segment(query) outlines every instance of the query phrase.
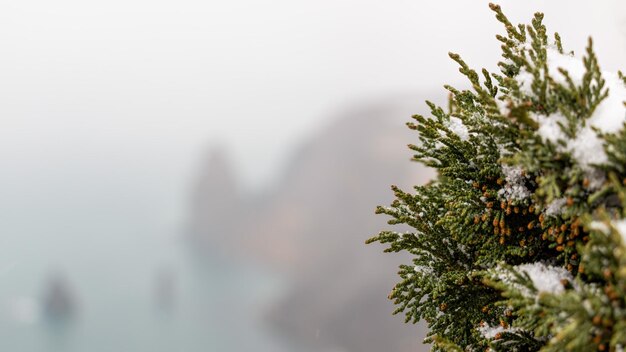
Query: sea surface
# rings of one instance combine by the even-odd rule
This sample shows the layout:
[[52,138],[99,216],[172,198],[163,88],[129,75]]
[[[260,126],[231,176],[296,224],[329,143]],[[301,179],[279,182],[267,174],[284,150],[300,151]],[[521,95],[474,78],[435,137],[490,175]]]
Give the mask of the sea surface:
[[[0,351],[66,351],[70,352],[152,351],[258,351],[278,352],[289,350],[263,323],[263,310],[282,289],[283,284],[279,278],[252,265],[222,256],[218,258],[208,253],[196,253],[186,244],[180,231],[160,228],[146,216],[121,215],[114,211],[108,215],[77,207],[59,209],[48,203],[49,212],[22,212],[9,206],[0,225]],[[61,282],[71,308],[64,314],[49,314],[45,303],[54,280]]]

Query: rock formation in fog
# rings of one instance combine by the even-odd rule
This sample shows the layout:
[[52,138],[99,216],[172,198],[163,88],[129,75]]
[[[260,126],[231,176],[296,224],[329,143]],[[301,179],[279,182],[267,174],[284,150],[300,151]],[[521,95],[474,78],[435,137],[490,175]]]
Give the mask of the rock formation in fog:
[[[227,231],[237,241],[234,247],[231,240],[223,241],[233,253],[255,258],[292,278],[290,291],[269,310],[267,317],[281,332],[296,342],[318,351],[335,350],[362,352],[428,350],[421,344],[424,328],[404,324],[402,318],[390,316],[394,307],[386,298],[396,279],[398,258],[388,258],[380,253],[378,248],[364,246],[364,240],[384,228],[386,219],[373,213],[376,205],[390,203],[392,196],[389,186],[394,183],[406,189],[430,179],[430,171],[415,163],[409,162],[411,155],[405,145],[415,142],[414,135],[403,125],[421,104],[416,99],[397,99],[383,104],[368,103],[340,114],[332,125],[324,130],[295,154],[278,187],[259,201],[239,202],[240,209],[228,208],[212,211],[221,213],[219,220],[209,215],[202,232],[213,246],[219,246]],[[230,196],[223,188],[215,186],[215,194],[205,192],[201,197],[207,197],[220,204],[218,198]],[[228,222],[232,227],[222,234],[222,222]],[[197,212],[199,218],[209,210]]]
[[210,152],[205,162],[201,167],[198,180],[192,193],[191,216],[188,232],[191,239],[198,245],[222,250],[228,248],[233,244],[237,226],[234,226],[235,220],[247,208],[243,202],[232,167],[224,150],[220,149],[215,149]]
[[175,308],[177,297],[178,286],[177,281],[177,277],[174,271],[170,267],[165,267],[158,270],[155,277],[154,296],[156,305],[159,311],[167,313],[171,313]]
[[43,295],[43,312],[46,319],[53,322],[65,322],[75,317],[77,310],[77,304],[75,295],[71,286],[65,276],[57,273],[51,276],[48,280]]

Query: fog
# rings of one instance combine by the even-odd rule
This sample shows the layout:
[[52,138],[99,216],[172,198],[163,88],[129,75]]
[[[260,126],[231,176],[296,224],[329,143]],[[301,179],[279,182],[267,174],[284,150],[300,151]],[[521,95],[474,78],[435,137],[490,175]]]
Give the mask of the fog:
[[[332,218],[320,230],[338,240],[331,246],[318,248],[317,257],[288,260],[266,249],[283,246],[293,255],[303,255],[300,246],[316,241],[301,227],[312,224],[293,220],[272,238],[262,226],[300,199],[290,196],[307,164],[338,168],[353,156],[339,136],[357,144],[361,133],[365,149],[378,136],[376,128],[386,131],[385,153],[359,159],[366,173],[387,158],[399,158],[387,167],[400,168],[411,155],[404,147],[411,137],[401,124],[413,113],[424,112],[424,99],[444,99],[443,83],[465,84],[447,53],[459,52],[471,66],[494,69],[500,53],[494,35],[503,31],[484,2],[474,1],[222,1],[175,1],[114,0],[105,2],[21,0],[1,2],[0,21],[0,327],[0,348],[25,351],[64,350],[242,350],[302,350],[306,348],[350,349],[348,339],[333,337],[317,347],[283,326],[275,305],[299,287],[298,272],[314,273],[314,263],[327,255],[356,262],[361,249],[371,266],[381,260],[381,291],[367,294],[384,299],[394,279],[396,263],[378,253],[381,248],[365,248],[362,241],[384,225],[384,218],[363,228]],[[527,22],[535,11],[543,11],[549,29],[561,33],[565,47],[581,53],[590,34],[604,70],[619,70],[626,58],[626,11],[621,1],[510,1],[499,2],[514,23]],[[216,149],[223,150],[232,183],[242,199],[225,217],[246,209],[246,222],[211,236],[211,223],[201,230],[210,250],[190,250],[189,230],[202,215],[193,201],[206,174],[207,161]],[[376,216],[364,210],[389,201],[384,196],[390,183],[422,183],[428,173],[416,166],[394,181],[394,170],[362,184],[357,193],[367,193],[367,198],[354,198],[356,212],[349,221]],[[51,299],[74,319],[59,333],[46,322],[46,299]],[[372,121],[388,118],[390,123],[360,128],[357,118],[371,115]],[[324,192],[312,188],[315,204],[338,203]],[[412,326],[403,327],[401,317],[380,316],[384,327],[396,321],[409,337]],[[348,188],[356,182],[347,176],[323,187]],[[320,295],[313,305],[333,306],[333,298]],[[247,343],[235,338],[242,329],[250,333]],[[311,163],[297,164],[310,149]],[[332,150],[317,149],[329,141],[334,142]],[[355,288],[345,286],[346,302]],[[257,209],[278,209],[272,216]],[[157,313],[162,306],[177,313]]]

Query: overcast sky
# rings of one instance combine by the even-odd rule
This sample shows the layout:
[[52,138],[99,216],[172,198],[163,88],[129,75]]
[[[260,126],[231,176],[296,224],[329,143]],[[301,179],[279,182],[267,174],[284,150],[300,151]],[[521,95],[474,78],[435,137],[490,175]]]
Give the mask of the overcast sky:
[[[219,143],[229,148],[247,185],[255,188],[269,181],[295,144],[310,136],[339,111],[368,100],[384,101],[386,97],[440,88],[444,83],[459,82],[455,66],[447,58],[447,51],[460,52],[471,65],[492,67],[500,56],[494,34],[503,32],[484,1],[271,0],[267,1],[125,0],[91,1],[79,0],[3,0],[0,7],[0,190],[12,207],[30,207],[44,198],[73,196],[77,204],[93,202],[107,189],[145,194],[147,203],[180,202],[204,150]],[[588,34],[593,34],[603,67],[616,70],[625,57],[625,15],[617,1],[549,1],[501,1],[502,6],[514,22],[527,21],[535,10],[544,10],[550,29],[561,32],[566,46],[580,51]],[[416,97],[417,107],[423,97]]]

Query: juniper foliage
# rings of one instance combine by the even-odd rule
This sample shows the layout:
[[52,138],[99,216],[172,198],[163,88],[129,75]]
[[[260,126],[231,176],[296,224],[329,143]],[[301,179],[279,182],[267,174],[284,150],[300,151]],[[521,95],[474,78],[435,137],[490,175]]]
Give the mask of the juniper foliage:
[[499,73],[472,70],[458,54],[450,54],[472,88],[461,90],[447,85],[451,103],[448,111],[428,101],[431,117],[416,115],[408,126],[417,132],[419,143],[408,147],[414,152],[414,159],[438,171],[437,179],[408,193],[392,185],[396,198],[389,207],[378,207],[377,212],[391,217],[389,224],[405,224],[413,228],[411,232],[384,231],[367,241],[387,244],[386,252],[409,252],[413,257],[412,263],[400,266],[400,281],[388,296],[398,305],[394,313],[404,313],[408,322],[427,321],[430,330],[425,342],[433,344],[433,351],[622,351],[626,343],[626,112],[622,101],[626,99],[626,82],[622,74],[615,75],[601,71],[590,39],[584,56],[580,59],[565,51],[558,33],[549,38],[541,13],[536,14],[529,25],[512,25],[498,5],[489,4],[507,34],[495,36],[501,43],[503,61],[498,63]]

